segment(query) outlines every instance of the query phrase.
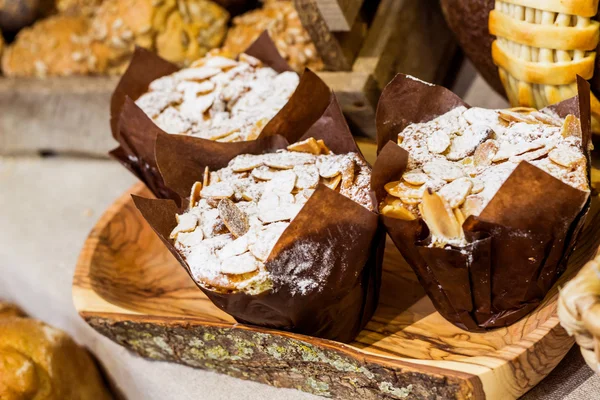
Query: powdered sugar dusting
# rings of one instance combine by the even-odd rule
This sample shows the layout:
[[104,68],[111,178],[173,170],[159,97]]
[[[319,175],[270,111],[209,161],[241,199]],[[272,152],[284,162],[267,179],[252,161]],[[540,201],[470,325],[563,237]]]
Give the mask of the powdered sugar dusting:
[[291,72],[278,73],[252,57],[243,55],[238,62],[217,56],[208,56],[195,62],[192,67],[183,69],[171,75],[162,77],[149,84],[149,91],[141,96],[135,103],[167,133],[192,135],[212,140],[230,142],[256,139],[264,127],[283,107],[292,95],[299,83],[298,74]]

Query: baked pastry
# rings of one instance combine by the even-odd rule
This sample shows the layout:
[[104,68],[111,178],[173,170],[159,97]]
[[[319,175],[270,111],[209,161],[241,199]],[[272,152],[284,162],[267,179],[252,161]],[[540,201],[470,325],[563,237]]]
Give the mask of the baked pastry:
[[563,120],[554,114],[523,108],[503,110],[491,110],[473,107],[468,109],[461,106],[439,117],[425,123],[411,124],[398,134],[398,145],[409,153],[408,165],[400,179],[384,186],[388,194],[380,209],[382,215],[409,220],[423,219],[431,232],[431,245],[441,247],[448,245],[465,246],[467,242],[461,226],[470,215],[478,216],[521,162],[527,161],[565,183],[581,191],[589,191],[586,156],[582,148],[582,133],[579,119],[570,114]]
[[[4,70],[7,76],[56,76],[102,74],[121,74],[126,70],[136,45],[155,51],[171,61],[186,65],[220,44],[225,36],[226,26],[229,16],[226,10],[209,0],[189,0],[183,1],[167,0],[156,3],[151,0],[105,0],[95,8],[90,1],[91,16],[80,13],[70,12],[45,19],[22,31],[3,57]],[[69,3],[60,7],[69,7]]]
[[59,13],[68,14],[77,14],[89,16],[93,15],[97,8],[104,0],[56,0],[56,7]]
[[0,29],[7,33],[15,34],[21,29],[29,25],[38,19],[51,14],[54,10],[54,0],[2,0],[0,3]]
[[159,127],[168,133],[191,135],[206,139],[231,142],[256,139],[265,125],[273,118],[288,101],[299,83],[299,76],[293,72],[284,72],[279,74],[271,68],[265,66],[255,58],[242,54],[238,61],[218,56],[209,56],[196,61],[190,67],[160,78],[150,83],[148,92],[139,97],[136,103]]
[[85,349],[81,348],[66,334],[39,321],[22,317],[15,307],[0,302],[0,398],[4,400],[35,399],[70,399],[93,400],[112,399],[102,380],[94,362]]
[[[591,19],[597,14],[597,4],[576,3],[560,6],[560,10],[539,4],[537,8],[496,0],[495,9],[490,12],[489,21],[490,33],[498,37],[492,45],[492,57],[499,70],[500,78],[512,105],[542,108],[569,98],[576,94],[576,75],[590,80],[594,74],[596,51],[600,38],[600,23]],[[600,102],[592,95],[593,123],[596,129],[600,129]]]
[[12,44],[7,47],[2,57],[2,70],[5,75],[11,77],[21,77],[34,76],[38,77],[53,76],[82,75],[97,73],[98,69],[104,62],[95,55],[90,46],[90,41],[87,37],[88,29],[88,20],[83,16],[77,16],[55,15],[38,22],[31,27],[21,30]]
[[591,202],[589,163],[591,141],[589,87],[583,78],[578,81],[578,96],[541,111],[522,108],[495,110],[471,108],[446,89],[400,74],[384,90],[379,102],[377,118],[378,141],[380,150],[373,172],[372,185],[380,205],[382,220],[391,238],[415,272],[437,310],[450,322],[466,330],[477,331],[507,326],[517,321],[539,305],[566,268],[568,260],[578,241]]
[[[333,155],[322,141],[310,138],[275,153],[255,155],[243,154],[232,159],[228,166],[216,171],[205,171],[204,181],[195,183],[191,190],[189,207],[186,212],[177,216],[178,224],[170,234],[175,246],[187,261],[192,275],[197,282],[206,289],[221,292],[242,292],[253,295],[272,289],[272,279],[264,264],[281,235],[312,195],[320,182],[372,211],[373,205],[369,192],[371,170],[364,160],[355,153]],[[308,289],[299,286],[298,290]]]
[[306,67],[318,72],[323,69],[323,63],[308,33],[302,25],[292,1],[268,0],[261,8],[250,11],[233,19],[233,25],[229,30],[223,46],[223,50],[234,57],[243,52],[263,31],[267,30],[274,41],[280,53],[294,70],[301,73]]
[[192,61],[204,55],[211,49],[220,45],[224,38],[229,15],[225,9],[208,0],[187,0],[183,1],[169,0],[157,2],[150,0],[105,0],[98,9],[92,21],[92,37],[105,46],[102,50],[110,61],[110,73],[121,74],[127,66],[135,45],[156,51],[161,57],[181,65],[187,65]]

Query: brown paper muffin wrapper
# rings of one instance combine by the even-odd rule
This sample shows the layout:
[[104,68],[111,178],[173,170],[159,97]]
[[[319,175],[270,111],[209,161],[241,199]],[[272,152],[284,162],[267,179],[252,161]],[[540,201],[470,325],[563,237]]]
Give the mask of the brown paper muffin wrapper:
[[[437,310],[450,322],[464,330],[477,331],[507,326],[515,322],[537,307],[566,268],[567,261],[574,248],[590,206],[590,193],[577,190],[527,162],[521,162],[479,216],[470,216],[463,225],[468,244],[460,248],[449,246],[442,248],[429,247],[429,230],[423,220],[407,221],[381,216],[382,220],[391,238],[415,272]],[[377,111],[377,130],[379,155],[373,170],[372,187],[380,203],[386,196],[384,185],[399,178],[407,167],[408,153],[396,144],[397,134],[410,124],[429,121],[459,106],[469,106],[447,89],[425,83],[399,74],[386,88],[382,94]],[[590,160],[589,144],[591,139],[589,85],[584,79],[579,79],[579,96],[550,107],[562,117],[572,114],[581,119],[584,152]]]
[[[129,66],[116,88],[111,99],[111,126],[112,134],[120,146],[109,153],[148,186],[154,195],[160,198],[176,199],[177,197],[164,183],[158,169],[154,149],[159,128],[135,105],[135,101],[146,92],[150,83],[161,77],[178,71],[179,67],[161,58],[154,53],[138,47],[135,51]],[[331,90],[313,73],[303,73],[298,87],[286,105],[280,111],[265,127],[261,133],[261,137],[273,135],[277,132],[285,132],[288,138],[299,137],[321,117],[330,103]],[[278,72],[293,71],[280,54],[266,31],[244,52],[261,61]],[[141,123],[146,129],[138,129]]]
[[[376,214],[326,186],[319,185],[309,200],[281,236],[265,263],[273,282],[273,289],[257,295],[217,292],[198,285],[216,306],[233,316],[238,322],[289,331],[344,342],[352,341],[372,316],[378,303],[385,234]],[[201,178],[207,165],[212,172],[226,166],[236,155],[269,153],[286,148],[290,142],[284,130],[280,135],[273,131],[268,135],[251,142],[223,143],[179,135],[169,135],[163,132],[157,132],[156,159],[166,186],[181,197],[181,203],[186,204],[192,184]],[[352,152],[360,153],[346,123],[336,99],[332,98],[322,117],[294,142],[311,137],[323,139],[329,148],[336,154]],[[134,196],[136,206],[164,243],[192,277],[190,269],[184,258],[178,253],[169,237],[170,233],[177,224],[175,214],[182,211],[174,201],[147,199]],[[297,283],[304,280],[315,281],[317,285],[303,293],[299,292]]]

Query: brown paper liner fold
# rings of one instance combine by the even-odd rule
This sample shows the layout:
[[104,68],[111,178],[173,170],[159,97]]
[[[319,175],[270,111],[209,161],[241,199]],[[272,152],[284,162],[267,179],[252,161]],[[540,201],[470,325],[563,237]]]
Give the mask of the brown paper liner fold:
[[[135,100],[147,91],[149,84],[156,79],[180,70],[177,66],[164,60],[154,53],[142,48],[136,48],[128,69],[122,77],[111,98],[111,128],[113,136],[119,143],[119,147],[109,153],[148,186],[154,195],[159,198],[168,198],[177,200],[178,196],[166,186],[158,170],[156,161],[155,146],[159,133],[165,133],[135,105]],[[286,105],[264,128],[259,138],[277,134],[286,138],[290,143],[296,141],[319,119],[330,104],[332,93],[328,86],[311,71],[307,70],[302,76],[298,87]],[[278,72],[292,71],[287,62],[283,59],[265,30],[245,52],[258,59]],[[195,137],[187,137],[191,140],[203,140]]]
[[[429,247],[429,231],[423,220],[405,221],[382,216],[382,220],[391,238],[415,272],[437,310],[453,324],[469,331],[476,331],[507,326],[515,322],[537,307],[565,269],[569,257],[574,248],[590,205],[590,193],[575,189],[527,162],[521,162],[478,217],[470,216],[463,225],[468,244],[460,248],[449,246],[442,248]],[[380,203],[385,197],[384,185],[399,178],[407,167],[408,153],[396,144],[397,134],[410,124],[429,121],[461,105],[468,106],[454,94],[443,88],[431,85],[400,74],[387,86],[382,94],[377,111],[378,144],[380,152],[373,170],[372,187]],[[578,82],[579,96],[550,107],[562,117],[572,114],[580,118],[583,132],[583,149],[589,160],[590,127],[589,84],[580,78]]]
[[[223,293],[198,285],[216,306],[233,316],[238,322],[278,329],[345,342],[352,341],[372,316],[378,303],[385,234],[377,214],[323,185],[319,185],[309,200],[281,236],[265,263],[273,282],[273,289],[255,296],[242,293]],[[274,132],[253,142],[220,143],[178,135],[158,134],[156,148],[157,162],[167,187],[186,198],[193,183],[201,178],[206,165],[213,170],[226,166],[235,155],[250,153],[256,154],[272,152],[289,145],[284,133]],[[146,199],[135,196],[134,200],[137,207],[159,237],[193,278],[190,268],[174,247],[168,235],[176,225],[175,213],[183,211],[173,201]],[[332,97],[325,113],[299,140],[310,134],[322,138],[331,150],[357,150],[336,98]],[[296,283],[300,282],[313,282],[303,291]]]

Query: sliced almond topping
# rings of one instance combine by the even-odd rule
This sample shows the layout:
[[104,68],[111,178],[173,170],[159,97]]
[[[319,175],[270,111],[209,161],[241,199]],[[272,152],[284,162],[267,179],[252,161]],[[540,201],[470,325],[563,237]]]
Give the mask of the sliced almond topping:
[[547,155],[555,146],[555,144],[551,143],[537,150],[524,153],[518,156],[510,156],[509,161],[514,163],[518,163],[522,161],[530,161],[535,160]]
[[445,132],[441,130],[437,130],[431,135],[427,139],[427,144],[428,150],[432,153],[436,154],[440,154],[446,151],[446,149],[450,146],[451,142],[450,138]]
[[319,170],[320,176],[324,178],[332,178],[342,173],[342,166],[339,161],[337,156],[331,155],[333,156],[318,159],[316,164]]
[[523,141],[518,143],[514,143],[502,142],[500,145],[498,150],[493,158],[493,162],[496,162],[508,160],[511,157],[520,155],[530,151],[536,150],[544,147],[544,143],[540,141],[529,142]]
[[222,70],[232,68],[238,65],[236,61],[225,57],[217,56],[206,58],[203,64],[204,67],[218,68]]
[[210,174],[210,170],[208,166],[205,166],[204,174],[203,179],[203,183],[204,187],[208,187],[209,186]]
[[292,169],[296,165],[310,164],[315,162],[315,156],[311,154],[305,153],[296,152],[294,153],[277,153],[269,154],[265,159],[264,164],[270,167],[277,169]]
[[428,175],[422,172],[415,171],[411,171],[406,173],[402,175],[402,179],[409,184],[414,186],[418,186],[422,185],[428,181]]
[[193,208],[197,203],[200,199],[200,193],[202,189],[203,185],[201,182],[195,182],[193,186],[192,187],[190,197],[189,208]]
[[570,113],[565,119],[562,128],[561,133],[564,138],[568,137],[573,136],[581,138],[582,136],[582,132],[580,120]]
[[562,121],[561,120],[550,115],[539,111],[535,111],[530,113],[530,116],[533,117],[538,120],[538,121],[548,125],[557,126],[557,127],[562,125]]
[[247,252],[249,243],[248,239],[249,235],[248,234],[240,237],[236,239],[224,246],[221,250],[217,251],[217,256],[222,260],[236,256],[240,255]]
[[464,176],[463,170],[458,166],[449,162],[440,160],[434,160],[427,163],[423,166],[423,171],[433,178],[438,178],[449,182],[457,179]]
[[190,232],[179,232],[176,236],[176,240],[178,245],[182,245],[187,247],[191,247],[196,246],[201,244],[204,238],[204,235],[202,229],[196,229]]
[[412,212],[407,209],[398,201],[395,201],[389,204],[384,204],[381,208],[381,214],[385,216],[402,220],[409,221],[415,220],[416,216]]
[[562,146],[550,151],[548,156],[551,161],[559,165],[569,168],[576,166],[577,164],[585,162],[585,157],[582,152],[571,146]]
[[209,78],[220,73],[221,69],[220,68],[202,67],[196,68],[186,68],[176,73],[176,78],[180,80],[201,81]]
[[485,187],[485,186],[482,180],[477,178],[472,178],[471,181],[473,182],[473,186],[471,190],[472,195],[473,194],[477,194],[483,191]]
[[453,211],[444,199],[439,194],[426,190],[423,196],[422,209],[422,216],[433,236],[439,239],[450,241],[459,240],[463,235],[463,231]]
[[336,190],[342,178],[341,174],[338,175],[332,178],[326,178],[323,180],[323,184],[329,188],[333,190]]
[[300,142],[294,143],[288,146],[286,150],[306,153],[317,155],[321,154],[321,148],[316,140],[312,137]]
[[353,185],[355,174],[355,164],[354,160],[348,159],[349,163],[344,163],[341,175],[342,176],[341,185],[341,189],[350,189]]
[[457,136],[453,139],[446,157],[448,160],[457,161],[473,154],[478,146],[493,135],[493,130],[485,125],[470,125],[463,133],[461,136]]
[[532,124],[537,124],[538,122],[534,117],[530,117],[528,114],[536,110],[532,108],[524,107],[516,107],[511,109],[503,110],[498,110],[499,117],[504,120],[508,122],[522,122]]
[[235,256],[223,260],[220,269],[222,273],[230,275],[241,275],[250,273],[258,270],[258,263],[256,259],[250,252]]
[[242,236],[248,232],[249,226],[247,215],[242,211],[229,199],[224,199],[219,202],[218,207],[219,214],[223,222],[233,236],[238,237]]
[[419,199],[420,200],[426,187],[417,187],[408,185],[404,182],[400,181],[396,181],[386,184],[384,187],[387,193],[398,198],[405,197]]
[[178,223],[171,233],[170,236],[171,239],[175,239],[178,233],[183,232],[190,232],[194,230],[198,224],[199,221],[197,215],[190,213],[185,213],[180,215],[176,213],[176,218]]
[[460,206],[465,200],[465,199],[470,193],[473,186],[473,182],[468,178],[460,178],[443,187],[439,192],[439,195],[443,197],[451,208],[455,208]]
[[241,155],[234,158],[230,164],[230,166],[234,172],[240,172],[249,171],[262,165],[263,165],[263,159],[259,156],[255,155],[245,154],[246,155]]
[[465,200],[462,207],[462,214],[464,215],[465,219],[472,215],[479,215],[483,211],[484,199],[482,196],[476,195],[469,195]]
[[266,166],[260,166],[260,167],[253,169],[251,175],[257,179],[267,181],[273,179],[277,171],[277,170],[271,168]]
[[295,185],[296,188],[301,189],[313,189],[317,187],[320,178],[318,168],[314,165],[311,164],[309,165],[294,166],[293,171],[296,174],[297,178]]
[[421,203],[421,199],[419,198],[413,197],[401,196],[400,199],[402,202],[403,203],[407,205],[416,205]]
[[234,195],[234,190],[231,185],[227,182],[218,182],[207,187],[203,187],[201,191],[201,195],[203,198],[208,197],[216,199],[225,199],[230,197]]
[[497,140],[489,139],[477,147],[477,148],[473,157],[474,164],[478,166],[487,166],[491,165],[496,154],[498,152],[499,146]]
[[327,155],[331,153],[330,149],[327,147],[323,140],[319,139],[317,142],[321,150],[321,154],[323,154]]
[[456,218],[460,226],[462,227],[466,219],[463,214],[460,208],[455,208],[453,211]]
[[285,170],[276,172],[272,179],[265,184],[264,193],[290,194],[294,188],[296,184],[297,179],[297,175],[291,170]]

